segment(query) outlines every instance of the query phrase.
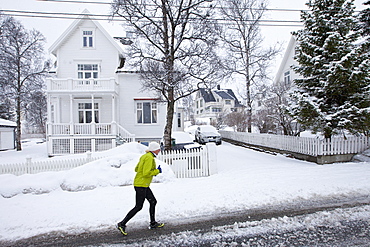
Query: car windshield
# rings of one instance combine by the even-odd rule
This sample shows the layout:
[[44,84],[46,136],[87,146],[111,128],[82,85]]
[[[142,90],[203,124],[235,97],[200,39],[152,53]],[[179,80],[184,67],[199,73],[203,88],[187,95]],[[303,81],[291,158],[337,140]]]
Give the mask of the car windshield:
[[217,130],[212,126],[200,126],[200,130],[204,132],[212,132],[217,133]]

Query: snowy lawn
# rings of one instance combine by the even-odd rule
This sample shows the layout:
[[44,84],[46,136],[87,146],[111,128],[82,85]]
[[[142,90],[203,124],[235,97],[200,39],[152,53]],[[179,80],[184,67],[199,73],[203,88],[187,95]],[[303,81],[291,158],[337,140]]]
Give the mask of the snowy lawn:
[[[164,169],[162,174],[158,175],[151,187],[158,201],[157,208],[157,220],[174,223],[188,218],[193,220],[198,216],[216,215],[222,213],[274,205],[282,203],[294,203],[303,199],[338,198],[370,194],[370,163],[340,163],[320,166],[313,163],[287,158],[281,155],[275,156],[224,143],[217,147],[218,174],[209,177],[188,179],[176,179],[168,166],[162,162],[157,161]],[[54,231],[72,233],[113,228],[116,223],[121,220],[134,205],[135,194],[132,184],[134,174],[133,170],[140,156],[144,153],[145,147],[136,143],[130,143],[100,154],[108,157],[68,171],[56,172],[47,172],[38,174],[17,176],[11,175],[0,175],[0,240],[14,240]],[[24,162],[25,156],[30,154],[34,160],[46,159],[46,143],[25,145],[22,152],[10,151],[0,152],[0,163]],[[144,207],[129,223],[127,230],[148,226],[148,202]]]

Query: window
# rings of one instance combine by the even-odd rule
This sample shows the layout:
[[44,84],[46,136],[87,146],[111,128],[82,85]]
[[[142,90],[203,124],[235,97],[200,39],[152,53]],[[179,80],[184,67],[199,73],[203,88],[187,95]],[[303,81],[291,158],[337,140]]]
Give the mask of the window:
[[225,104],[227,105],[231,105],[231,100],[225,100]]
[[98,103],[94,103],[94,109],[92,109],[92,103],[78,103],[78,111],[79,123],[89,123],[93,122],[93,111],[94,113],[94,117],[95,123],[99,123],[99,105]]
[[86,48],[92,48],[93,46],[93,31],[83,31],[83,47]]
[[177,125],[179,125],[176,127],[181,128],[181,113],[178,113],[177,116],[177,123],[178,121]]
[[284,73],[284,81],[285,85],[289,85],[290,83],[290,71],[288,71]]
[[136,107],[137,119],[137,123],[142,124],[152,124],[157,123],[157,103],[153,102],[137,102]]
[[55,123],[55,105],[51,104],[50,107],[50,121],[51,123]]
[[92,78],[94,79],[98,78],[98,64],[78,64],[78,78],[81,79],[88,79]]
[[217,113],[221,112],[223,110],[220,108],[212,108],[212,112]]

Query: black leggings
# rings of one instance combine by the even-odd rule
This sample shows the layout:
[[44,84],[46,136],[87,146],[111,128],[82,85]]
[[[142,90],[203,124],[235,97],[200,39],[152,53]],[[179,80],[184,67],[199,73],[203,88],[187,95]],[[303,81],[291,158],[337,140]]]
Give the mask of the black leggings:
[[136,203],[135,207],[131,210],[129,212],[126,216],[121,222],[120,224],[122,225],[126,225],[126,223],[138,213],[143,207],[143,206],[145,199],[147,199],[150,205],[149,211],[150,215],[150,219],[151,223],[156,221],[155,220],[155,207],[157,203],[157,201],[154,195],[149,187],[134,187],[134,188],[136,192]]

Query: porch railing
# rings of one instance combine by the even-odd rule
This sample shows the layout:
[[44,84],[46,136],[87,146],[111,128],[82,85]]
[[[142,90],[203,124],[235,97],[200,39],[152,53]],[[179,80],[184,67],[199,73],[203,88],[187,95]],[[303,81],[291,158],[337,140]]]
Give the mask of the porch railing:
[[73,79],[71,78],[61,79],[47,78],[47,90],[50,91],[103,91],[118,92],[118,84],[114,78],[110,78],[88,79]]
[[51,135],[116,135],[117,133],[117,128],[115,124],[109,123],[100,123],[80,124],[54,123],[52,124],[48,124],[49,128],[48,129],[48,134]]
[[47,123],[47,129],[48,145],[49,155],[71,154],[76,153],[80,153],[88,151],[96,152],[97,151],[103,151],[114,147],[123,143],[135,141],[135,135],[131,133],[117,123],[113,122],[111,123],[70,124],[58,123]]

